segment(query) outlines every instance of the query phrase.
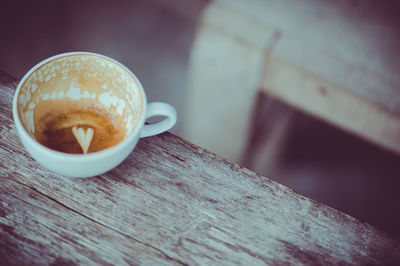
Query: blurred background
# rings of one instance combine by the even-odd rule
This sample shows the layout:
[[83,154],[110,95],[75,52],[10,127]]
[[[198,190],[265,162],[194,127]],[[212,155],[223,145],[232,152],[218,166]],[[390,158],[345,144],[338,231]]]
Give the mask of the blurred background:
[[123,63],[137,75],[146,89],[149,101],[165,101],[174,105],[178,112],[178,123],[172,132],[289,187],[300,193],[383,229],[393,235],[400,236],[400,114],[400,63],[399,4],[394,1],[362,1],[355,0],[327,1],[305,0],[298,1],[258,0],[247,1],[174,0],[122,1],[2,1],[0,12],[0,69],[20,79],[37,62],[55,54],[72,51],[90,51],[107,55]]

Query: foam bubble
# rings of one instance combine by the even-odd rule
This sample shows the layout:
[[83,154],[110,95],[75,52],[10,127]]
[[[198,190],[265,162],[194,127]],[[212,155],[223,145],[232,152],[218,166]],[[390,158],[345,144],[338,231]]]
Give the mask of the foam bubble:
[[49,93],[45,93],[42,98],[43,100],[47,100],[50,99],[50,94]]
[[25,112],[25,123],[27,130],[33,134],[35,130],[34,125],[33,111],[29,111]]
[[77,87],[74,87],[72,84],[70,88],[70,89],[67,93],[66,95],[70,98],[73,99],[77,100],[81,98],[81,89]]
[[33,83],[32,86],[32,92],[35,92],[38,87],[36,83]]

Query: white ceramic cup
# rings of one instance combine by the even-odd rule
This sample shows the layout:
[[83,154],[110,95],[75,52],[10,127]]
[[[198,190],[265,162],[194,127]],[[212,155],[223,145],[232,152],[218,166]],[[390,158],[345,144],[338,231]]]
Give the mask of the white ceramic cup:
[[[159,102],[147,103],[145,92],[140,82],[132,72],[120,63],[108,57],[94,53],[82,52],[73,52],[56,55],[41,62],[32,68],[22,79],[19,83],[16,90],[13,103],[13,116],[18,133],[23,144],[32,157],[43,166],[61,175],[72,177],[88,177],[101,174],[117,166],[131,153],[140,138],[150,136],[164,132],[173,127],[176,122],[177,116],[175,109],[170,104]],[[122,115],[126,129],[125,137],[117,144],[102,150],[85,154],[74,154],[57,151],[40,144],[35,138],[35,113],[43,102],[66,99],[74,101],[87,100],[94,100],[106,109],[110,108]],[[153,124],[145,125],[145,120],[153,116],[165,116],[164,120]]]

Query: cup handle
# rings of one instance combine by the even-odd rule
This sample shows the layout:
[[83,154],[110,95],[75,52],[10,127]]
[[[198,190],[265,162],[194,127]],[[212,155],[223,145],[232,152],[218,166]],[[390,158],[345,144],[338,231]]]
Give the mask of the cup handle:
[[177,120],[177,115],[176,111],[174,107],[166,103],[160,102],[153,102],[147,104],[147,113],[146,111],[145,119],[155,116],[165,116],[166,118],[156,123],[144,125],[141,131],[140,136],[141,138],[155,135],[164,132],[168,130],[174,126]]

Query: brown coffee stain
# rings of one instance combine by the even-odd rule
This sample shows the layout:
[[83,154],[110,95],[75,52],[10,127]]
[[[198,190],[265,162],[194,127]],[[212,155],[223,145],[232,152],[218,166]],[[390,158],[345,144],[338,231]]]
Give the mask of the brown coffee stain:
[[[111,84],[112,80],[105,79],[104,77],[100,78],[99,76],[105,74],[100,71],[98,71],[99,75],[95,77],[90,75],[91,73],[88,71],[82,71],[78,72],[75,74],[78,79],[78,83],[80,87],[85,88],[92,88],[92,90],[96,90],[93,88],[100,88],[98,89],[97,89],[97,93],[101,93],[101,89],[104,84],[107,84],[108,88],[113,86]],[[119,91],[114,91],[115,94]]]
[[51,149],[62,152],[76,154],[83,154],[82,148],[74,134],[72,128],[77,127],[82,128],[85,132],[89,127],[94,131],[92,140],[88,149],[88,153],[96,152],[115,145],[124,139],[126,132],[126,128],[123,117],[112,111],[104,108],[94,100],[84,99],[78,101],[65,99],[55,100],[45,101],[35,108],[34,116],[35,130],[34,136],[39,143]]

